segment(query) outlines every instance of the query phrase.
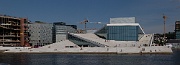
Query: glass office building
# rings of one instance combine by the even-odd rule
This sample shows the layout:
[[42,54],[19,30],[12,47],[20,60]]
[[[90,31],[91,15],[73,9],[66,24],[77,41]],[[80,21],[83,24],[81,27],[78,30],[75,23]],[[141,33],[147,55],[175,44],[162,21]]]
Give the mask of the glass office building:
[[62,40],[66,40],[67,38],[67,34],[68,32],[73,33],[77,32],[77,26],[75,25],[66,25],[66,23],[64,22],[56,22],[54,23],[53,24],[53,43],[57,42],[61,42]]
[[176,39],[180,39],[180,21],[176,21],[175,24],[175,33]]

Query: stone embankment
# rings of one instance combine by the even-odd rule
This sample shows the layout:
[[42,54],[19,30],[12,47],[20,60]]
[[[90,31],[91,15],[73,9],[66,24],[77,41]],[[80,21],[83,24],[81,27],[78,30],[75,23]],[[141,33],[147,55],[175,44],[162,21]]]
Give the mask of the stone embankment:
[[11,48],[13,47],[9,48],[10,49],[4,47],[2,48],[1,46],[1,50],[2,49],[9,49],[7,50],[1,53],[78,53],[76,54],[80,53],[78,54],[83,53],[96,54],[100,53],[98,54],[147,54],[147,53],[149,54],[154,53],[152,54],[157,53],[173,53],[172,49],[170,47],[164,46],[152,46],[150,47],[81,47],[67,48],[63,48],[59,49],[55,48],[48,47],[50,48],[42,48],[44,49],[38,48],[22,47],[15,47]]

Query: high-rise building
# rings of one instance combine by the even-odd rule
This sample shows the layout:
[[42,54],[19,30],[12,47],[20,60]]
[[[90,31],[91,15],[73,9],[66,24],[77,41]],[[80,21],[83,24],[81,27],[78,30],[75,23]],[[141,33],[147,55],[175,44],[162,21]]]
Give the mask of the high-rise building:
[[176,21],[175,24],[175,35],[176,39],[180,39],[180,21]]
[[28,30],[28,31],[30,35],[30,36],[29,39],[30,37],[30,42],[31,46],[36,47],[47,45],[52,43],[52,30],[53,24],[47,23],[36,21],[37,22],[28,24],[29,29]]
[[0,46],[29,46],[28,41],[29,43],[28,38],[27,29],[28,29],[27,25],[28,21],[26,18],[22,18],[9,16],[5,15],[0,15]]

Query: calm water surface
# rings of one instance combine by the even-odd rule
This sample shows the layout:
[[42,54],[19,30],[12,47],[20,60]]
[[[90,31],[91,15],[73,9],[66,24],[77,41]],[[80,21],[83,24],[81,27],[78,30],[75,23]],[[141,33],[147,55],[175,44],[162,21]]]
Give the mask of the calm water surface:
[[123,54],[125,55],[119,54],[0,54],[0,65],[34,65],[180,65],[180,50],[174,50],[174,53],[172,54],[142,54],[144,55],[138,54]]

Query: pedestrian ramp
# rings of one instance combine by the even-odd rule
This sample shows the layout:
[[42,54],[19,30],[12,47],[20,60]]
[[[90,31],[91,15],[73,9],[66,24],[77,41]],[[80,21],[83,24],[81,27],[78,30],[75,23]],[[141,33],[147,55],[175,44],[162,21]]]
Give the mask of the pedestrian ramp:
[[69,34],[79,38],[85,40],[89,42],[91,42],[95,44],[100,46],[101,47],[109,47],[116,46],[118,44],[110,42],[108,42],[110,41],[99,37],[96,35],[92,33],[81,34],[69,33]]
[[63,40],[60,42],[52,43],[52,44],[44,46],[38,48],[34,48],[32,49],[41,50],[54,49],[62,49],[70,47],[79,47],[79,46],[68,40]]

